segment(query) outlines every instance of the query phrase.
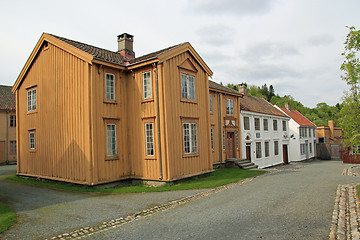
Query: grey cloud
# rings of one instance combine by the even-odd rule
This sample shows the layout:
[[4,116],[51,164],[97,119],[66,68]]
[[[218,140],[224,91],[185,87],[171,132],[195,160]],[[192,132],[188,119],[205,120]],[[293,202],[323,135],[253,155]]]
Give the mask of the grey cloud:
[[295,55],[299,54],[299,51],[293,46],[287,44],[279,43],[259,43],[251,46],[242,53],[241,54],[244,59],[250,61],[276,60],[291,55]]
[[310,37],[307,42],[311,46],[326,46],[334,42],[335,41],[334,37],[328,34],[324,34],[320,35],[315,35]]
[[210,14],[230,14],[243,15],[262,14],[270,11],[272,7],[277,0],[221,0],[223,1],[215,0],[193,0],[188,3],[193,7],[193,11],[200,12]]
[[197,30],[196,34],[198,35],[200,40],[199,41],[203,44],[207,44],[213,46],[222,46],[230,44],[232,41],[232,37],[234,30],[226,25],[220,24],[216,24],[218,25],[213,25],[204,27]]

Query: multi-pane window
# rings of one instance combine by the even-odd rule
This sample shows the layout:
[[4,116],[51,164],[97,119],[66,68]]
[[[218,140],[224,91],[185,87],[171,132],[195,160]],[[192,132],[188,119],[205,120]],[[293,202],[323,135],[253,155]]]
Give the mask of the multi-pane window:
[[227,115],[233,115],[233,100],[231,99],[226,99],[226,111]]
[[268,131],[268,119],[263,119],[263,123],[264,131]]
[[279,155],[279,142],[278,141],[274,141],[274,155]]
[[276,131],[278,130],[277,120],[273,120],[273,130]]
[[243,118],[244,122],[244,130],[250,130],[250,121],[249,117],[245,117]]
[[194,76],[182,73],[181,74],[181,83],[182,95],[182,99],[196,100],[195,99],[195,78]]
[[116,75],[107,73],[105,74],[106,82],[106,100],[115,100],[115,76]]
[[309,152],[312,153],[312,143],[310,141],[309,146]]
[[146,156],[154,156],[154,145],[153,128],[153,123],[145,123],[145,132]]
[[261,158],[262,157],[261,146],[261,142],[256,142],[256,158]]
[[195,123],[185,123],[183,124],[184,138],[184,150],[185,154],[197,153],[198,152],[197,135],[197,124]]
[[152,94],[151,79],[151,75],[150,71],[148,71],[143,73],[143,99],[150,99],[152,98]]
[[286,122],[287,121],[282,121],[282,123],[283,131],[287,131]]
[[300,127],[300,137],[307,137],[307,128],[304,127]]
[[35,87],[34,89],[28,90],[27,93],[27,111],[31,111],[36,110],[37,95],[37,91]]
[[315,128],[313,128],[313,137],[315,138],[316,137],[315,132]]
[[212,112],[212,94],[209,94],[209,100],[210,108],[210,112]]
[[265,142],[265,157],[269,157],[270,156],[269,143],[270,142]]
[[223,150],[227,149],[226,148],[226,144],[225,141],[226,143],[225,138],[225,130],[223,130]]
[[117,149],[116,132],[116,125],[114,124],[107,124],[107,156],[113,156],[117,154]]
[[255,130],[258,131],[260,130],[260,118],[254,118]]
[[214,130],[215,129],[211,128],[211,149],[214,150]]
[[10,124],[9,122],[10,126],[11,127],[16,127],[16,116],[14,115],[10,115],[10,122],[9,120]]
[[239,148],[239,133],[237,129],[236,132],[236,147]]
[[35,150],[35,132],[29,132],[29,148],[33,150],[34,148]]
[[305,151],[306,147],[306,144],[300,144],[300,151],[301,155],[305,155],[306,149]]
[[10,153],[11,155],[16,154],[16,141],[10,141]]
[[312,136],[311,130],[313,129],[309,128],[309,135],[310,139],[312,137],[311,134]]

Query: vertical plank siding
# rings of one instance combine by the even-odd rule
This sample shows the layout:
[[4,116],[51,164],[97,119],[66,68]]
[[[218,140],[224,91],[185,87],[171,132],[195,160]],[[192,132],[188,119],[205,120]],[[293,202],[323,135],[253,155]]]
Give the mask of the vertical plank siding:
[[[19,174],[26,175],[34,175],[57,179],[82,183],[90,180],[90,176],[87,171],[90,167],[89,143],[89,132],[86,130],[89,123],[89,117],[86,113],[88,110],[87,94],[88,86],[88,64],[74,56],[49,43],[47,47],[43,47],[38,54],[27,74],[25,84],[18,91],[18,120],[19,150],[19,158],[27,161],[19,160]],[[37,95],[37,109],[33,112],[27,112],[27,88],[36,87]],[[35,151],[29,149],[29,130],[35,130]]]

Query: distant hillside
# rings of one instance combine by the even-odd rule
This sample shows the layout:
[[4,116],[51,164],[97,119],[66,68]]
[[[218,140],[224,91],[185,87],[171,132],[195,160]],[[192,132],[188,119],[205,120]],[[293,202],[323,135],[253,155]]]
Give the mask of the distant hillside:
[[[328,126],[328,120],[334,120],[334,125],[339,127],[338,119],[338,115],[342,107],[342,105],[338,103],[334,106],[330,106],[325,103],[318,103],[315,108],[311,108],[305,107],[301,102],[297,101],[290,95],[280,96],[276,94],[274,89],[272,85],[268,86],[265,84],[260,87],[253,85],[249,85],[247,89],[247,94],[254,96],[260,97],[265,99],[274,105],[277,105],[281,107],[285,107],[285,103],[288,102],[290,106],[290,109],[294,109],[298,111],[306,117],[316,125],[319,126]],[[238,85],[228,84],[227,87],[238,90]]]

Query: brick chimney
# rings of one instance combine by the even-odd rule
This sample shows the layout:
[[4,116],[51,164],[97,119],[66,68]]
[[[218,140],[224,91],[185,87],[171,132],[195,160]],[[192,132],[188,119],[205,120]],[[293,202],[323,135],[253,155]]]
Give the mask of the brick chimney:
[[124,33],[122,34],[117,36],[118,44],[118,53],[123,56],[131,59],[135,58],[135,53],[133,50],[133,44],[134,36],[126,33]]
[[328,125],[330,129],[331,135],[332,138],[334,134],[334,124],[333,120],[328,120]]
[[238,85],[239,92],[245,94],[246,96],[247,92],[247,84],[246,83],[242,83]]

